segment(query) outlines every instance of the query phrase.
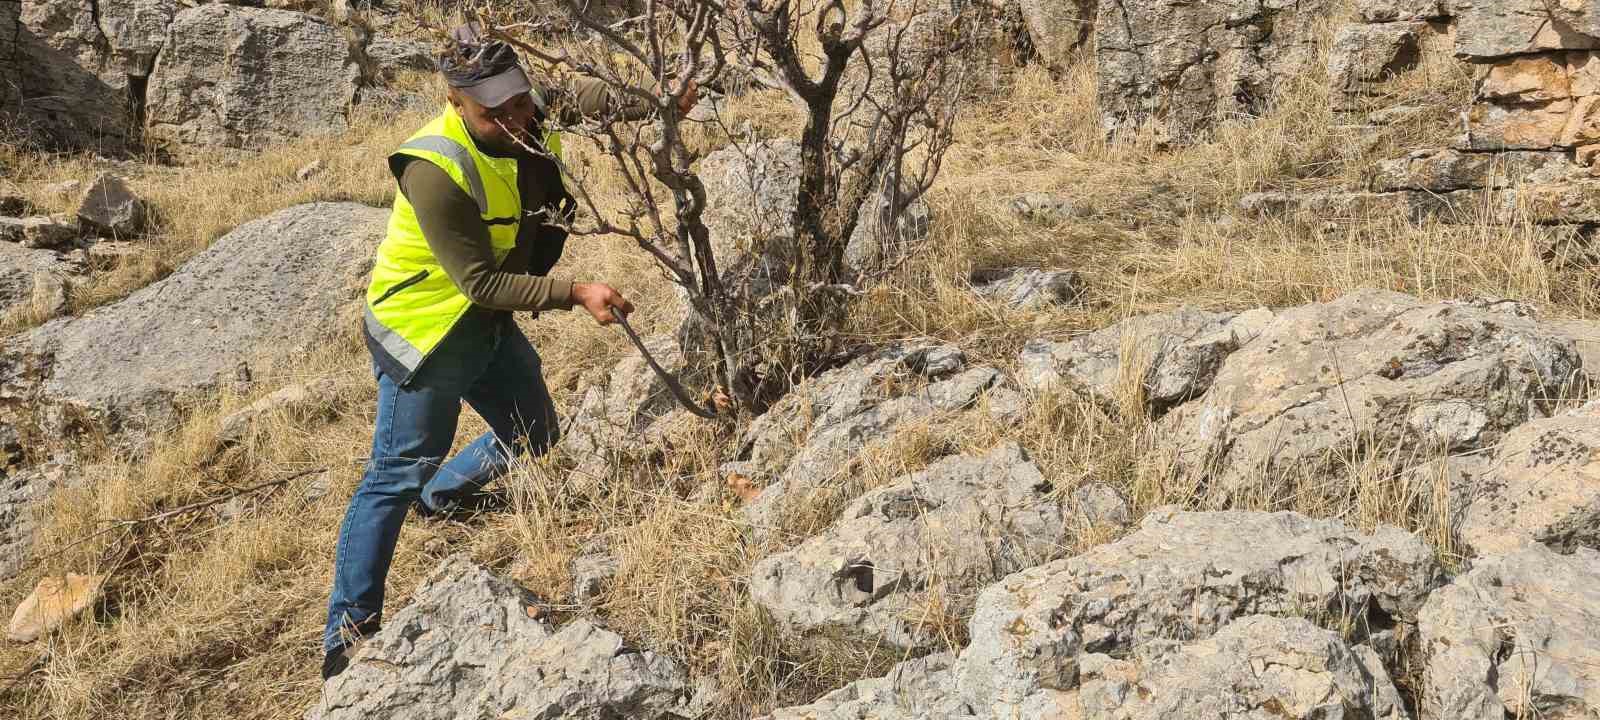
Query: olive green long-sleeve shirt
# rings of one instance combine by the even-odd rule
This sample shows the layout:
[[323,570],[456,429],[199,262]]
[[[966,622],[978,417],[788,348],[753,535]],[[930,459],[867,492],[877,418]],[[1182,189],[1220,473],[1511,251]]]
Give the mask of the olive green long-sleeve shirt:
[[[403,165],[398,185],[415,210],[421,230],[437,260],[460,291],[474,304],[492,309],[512,311],[566,309],[572,308],[572,281],[532,273],[546,271],[560,255],[566,234],[540,217],[524,215],[520,226],[515,247],[500,264],[495,262],[488,226],[482,221],[476,202],[436,165],[411,159]],[[603,81],[581,79],[555,90],[545,88],[542,96],[547,106],[562,124],[575,124],[585,117],[636,120],[648,116],[654,109],[636,98],[617,99]],[[551,159],[518,153],[518,189],[525,211],[554,207],[565,196],[559,168]]]

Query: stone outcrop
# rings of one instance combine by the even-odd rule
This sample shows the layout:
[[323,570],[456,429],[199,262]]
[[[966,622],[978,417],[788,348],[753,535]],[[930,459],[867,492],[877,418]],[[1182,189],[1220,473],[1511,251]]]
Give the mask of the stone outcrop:
[[1013,267],[983,270],[973,273],[971,279],[974,290],[979,296],[989,298],[1017,309],[1032,310],[1054,305],[1069,305],[1077,303],[1085,291],[1084,283],[1078,273],[1068,270],[1049,270],[1025,267]]
[[1207,477],[1221,497],[1282,471],[1328,465],[1337,455],[1354,451],[1356,446],[1464,451],[1490,446],[1516,425],[1550,414],[1551,406],[1581,374],[1581,358],[1570,339],[1540,327],[1518,303],[1427,302],[1393,292],[1359,291],[1331,302],[1281,310],[1257,336],[1227,357],[1204,395],[1164,417],[1181,467],[1196,477]]
[[177,12],[167,41],[150,75],[145,110],[148,132],[156,139],[184,144],[254,147],[306,133],[343,130],[358,87],[359,67],[341,30],[313,16],[292,12],[209,4]]
[[1136,0],[1100,3],[1094,26],[1099,98],[1108,127],[1131,129],[1154,122],[1172,139],[1183,141],[1227,118],[1260,114],[1285,82],[1305,72],[1317,59],[1318,26],[1335,6],[1326,0],[1294,3],[1254,0],[1232,0],[1214,3],[1192,3],[1175,0]]
[[694,715],[686,711],[692,690],[680,664],[661,655],[628,647],[623,638],[582,618],[557,628],[541,617],[540,603],[531,594],[458,556],[443,562],[415,593],[410,604],[386,620],[382,630],[360,646],[348,669],[325,684],[320,704],[306,716],[311,720],[362,720],[379,717],[400,720],[427,720],[463,717],[627,718],[665,720]]
[[[373,250],[384,235],[386,210],[348,203],[315,203],[286,209],[237,227],[169,276],[119,301],[77,317],[57,319],[6,341],[0,352],[0,433],[15,433],[29,445],[43,438],[70,443],[83,431],[101,423],[126,443],[139,446],[146,431],[164,427],[176,418],[180,402],[232,379],[240,365],[261,358],[311,350],[331,334],[351,332],[359,321],[359,303]],[[0,545],[0,556],[24,558],[27,536]],[[44,490],[29,483],[6,494],[27,500],[43,497]],[[0,242],[0,255],[12,246]]]
[[30,642],[55,631],[94,605],[100,597],[106,576],[69,573],[65,575],[49,575],[41,578],[33,591],[16,608],[8,625],[7,638],[14,642]]
[[147,220],[148,211],[144,202],[132,192],[123,179],[111,173],[101,173],[92,180],[80,196],[77,205],[76,217],[83,227],[109,239],[127,239],[142,231]]
[[[719,267],[732,279],[757,274],[756,282],[778,277],[787,264],[785,253],[795,251],[794,231],[789,221],[796,205],[800,171],[800,146],[794,141],[774,140],[754,143],[745,148],[729,148],[712,153],[702,160],[700,171],[710,202],[703,219],[710,232]],[[892,231],[875,220],[888,201],[886,193],[877,193],[864,204],[857,226],[845,249],[846,266],[855,273],[868,273],[894,263],[912,245],[928,235],[931,218],[929,208],[919,200],[911,204]]]
[[1277,718],[1360,717],[1381,720],[1410,720],[1401,696],[1375,654],[1348,646],[1339,634],[1298,618],[1250,616],[1229,624],[1211,637],[1191,643],[1174,640],[1153,641],[1136,647],[1127,658],[1091,653],[1080,660],[1077,690],[1046,694],[1026,706],[1023,717],[1079,717],[1112,720],[1161,720],[1179,717],[1273,719]]
[[1506,554],[1525,544],[1536,542],[1567,553],[1581,546],[1600,550],[1600,453],[1600,404],[1593,404],[1555,417],[1531,421],[1509,432],[1496,448],[1490,471],[1482,478],[1467,509],[1459,531],[1462,540],[1477,556]]
[[1093,0],[1020,0],[1018,4],[1024,25],[1038,60],[1048,67],[1057,70],[1063,69],[1075,51],[1080,49],[1093,33],[1097,3]]
[[[1336,521],[1312,520],[1293,513],[1190,513],[1158,508],[1131,535],[1078,556],[1018,572],[982,592],[970,625],[971,644],[962,652],[956,673],[962,694],[982,716],[1015,717],[1014,709],[1044,707],[1084,672],[1090,655],[1121,657],[1149,641],[1210,638],[1232,622],[1252,615],[1301,616],[1336,628],[1347,622],[1361,634],[1384,630],[1397,619],[1412,621],[1442,574],[1426,544],[1396,528],[1382,528],[1365,536]],[[1043,717],[1025,711],[1020,717]]]
[[866,717],[875,720],[925,720],[976,717],[954,691],[952,669],[955,659],[952,653],[938,653],[900,663],[884,677],[864,679],[832,692],[807,705],[777,709],[770,715],[758,720],[861,720]]
[[0,318],[15,311],[56,304],[56,296],[60,294],[60,301],[64,304],[66,290],[72,277],[82,272],[84,268],[52,250],[27,248],[18,243],[0,241]]
[[310,414],[318,408],[332,405],[338,398],[339,384],[335,378],[325,377],[302,383],[293,384],[265,396],[223,418],[216,436],[221,443],[228,444],[243,442],[264,422],[274,416],[288,414]]
[[1477,560],[1472,569],[1432,595],[1421,611],[1418,623],[1424,675],[1421,717],[1430,720],[1501,720],[1512,716],[1589,717],[1600,711],[1600,682],[1594,668],[1600,665],[1600,632],[1595,621],[1595,608],[1600,607],[1600,553],[1582,547],[1565,556],[1536,543],[1506,555]]
[[[575,416],[559,442],[561,450],[577,461],[573,476],[578,487],[593,487],[607,480],[630,451],[640,449],[637,438],[650,438],[652,427],[679,407],[668,388],[649,366],[643,356],[635,351],[630,353],[611,370],[603,384],[589,387],[583,393]],[[651,355],[668,372],[681,379],[686,366],[684,355],[675,339],[670,336],[660,335],[643,339]]]
[[1133,318],[1065,342],[1036,339],[1026,344],[1018,360],[1020,383],[1029,389],[1043,390],[1060,384],[1083,393],[1108,407],[1116,408],[1120,394],[1134,392],[1142,395],[1149,410],[1159,414],[1208,390],[1227,356],[1259,336],[1273,318],[1273,312],[1260,308],[1242,313],[1214,313],[1186,307],[1167,313]]
[[842,511],[840,521],[796,548],[761,559],[752,572],[751,597],[796,634],[832,629],[844,631],[847,636],[907,649],[927,647],[937,642],[937,619],[924,616],[931,600],[937,600],[948,614],[963,615],[977,590],[1011,572],[1043,562],[1064,542],[1067,529],[1060,503],[1049,496],[1053,488],[1017,445],[1006,443],[979,457],[957,456],[862,495]]
[[991,367],[964,368],[964,356],[954,347],[928,344],[908,343],[881,350],[819,377],[812,386],[791,392],[750,425],[741,439],[740,461],[727,467],[752,479],[757,487],[766,487],[744,510],[758,535],[779,526],[786,508],[806,504],[815,490],[835,487],[849,475],[859,452],[871,443],[889,438],[900,427],[931,420],[942,412],[957,412],[974,406],[988,390],[1003,383],[1003,374]]
[[[313,14],[271,7],[282,3],[186,4],[173,0],[25,0],[0,3],[0,69],[0,113],[16,128],[49,145],[121,151],[138,147],[147,128],[151,139],[164,143],[221,145],[252,148],[287,137],[347,127],[347,113],[359,90],[380,89],[398,67],[421,67],[423,60],[416,44],[367,33],[350,33]],[[373,71],[360,75],[361,59],[366,58]]]

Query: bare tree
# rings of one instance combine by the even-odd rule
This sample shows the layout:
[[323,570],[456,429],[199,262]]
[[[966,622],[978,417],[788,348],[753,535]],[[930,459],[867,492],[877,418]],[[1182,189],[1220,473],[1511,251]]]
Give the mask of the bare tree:
[[[566,18],[529,21],[516,7],[491,1],[466,12],[554,73],[568,72],[603,80],[616,98],[654,106],[654,117],[643,123],[591,122],[562,130],[597,142],[624,190],[620,211],[614,197],[598,198],[592,181],[566,167],[569,189],[585,212],[569,229],[574,235],[613,234],[632,238],[685,293],[693,318],[685,350],[697,349],[714,360],[713,381],[737,411],[757,410],[832,353],[855,284],[875,279],[845,267],[845,248],[863,222],[882,240],[891,241],[908,209],[932,187],[953,134],[980,5],[929,9],[918,0],[752,0],[744,7],[719,0],[646,0],[637,14],[617,20],[589,5],[596,0],[560,0]],[[688,119],[682,101],[693,93],[745,85],[786,92],[804,119],[788,248],[755,247],[754,257],[782,259],[755,270],[733,258],[718,258],[704,217],[710,201],[686,132],[697,121],[722,129],[741,153],[748,150],[727,128],[715,106]]]

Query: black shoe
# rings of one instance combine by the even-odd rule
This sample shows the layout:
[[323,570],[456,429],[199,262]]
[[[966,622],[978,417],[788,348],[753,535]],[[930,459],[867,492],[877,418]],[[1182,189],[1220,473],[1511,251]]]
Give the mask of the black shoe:
[[345,646],[327,652],[322,665],[321,676],[324,682],[340,674],[349,666],[350,658],[350,647]]
[[431,508],[419,498],[413,502],[412,509],[418,516],[426,520],[440,520],[465,521],[482,514],[505,511],[511,507],[510,497],[504,492],[497,490],[479,490],[442,509]]

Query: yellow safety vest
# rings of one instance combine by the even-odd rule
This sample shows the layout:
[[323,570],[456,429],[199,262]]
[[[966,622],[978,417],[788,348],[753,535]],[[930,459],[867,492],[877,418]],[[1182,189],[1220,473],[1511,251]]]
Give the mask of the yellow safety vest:
[[[378,248],[366,297],[365,327],[369,336],[381,349],[408,372],[401,385],[412,376],[472,305],[446,274],[426,242],[412,206],[403,193],[396,193],[385,239]],[[481,218],[488,226],[496,263],[502,262],[515,245],[523,211],[517,183],[517,159],[492,157],[479,151],[458,114],[447,104],[442,114],[416,132],[388,158],[397,180],[402,157],[423,158],[439,167],[478,204]],[[546,147],[560,159],[560,136],[552,132],[545,136]]]

